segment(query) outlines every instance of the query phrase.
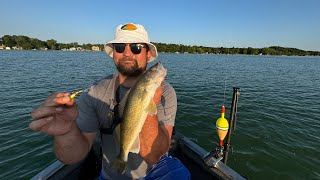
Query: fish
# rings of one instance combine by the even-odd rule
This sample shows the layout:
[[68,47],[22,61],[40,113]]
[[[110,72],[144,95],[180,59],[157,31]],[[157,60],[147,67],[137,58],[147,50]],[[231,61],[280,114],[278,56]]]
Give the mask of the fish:
[[121,101],[119,105],[119,113],[122,118],[121,122],[114,131],[119,138],[120,148],[120,152],[116,158],[111,164],[111,165],[119,174],[123,174],[127,165],[128,157],[129,152],[139,153],[140,149],[139,133],[141,132],[143,126],[148,115],[153,115],[157,114],[157,106],[153,100],[154,95],[157,89],[162,83],[164,79],[167,74],[167,71],[159,61],[149,69],[142,74],[134,85],[125,95]]

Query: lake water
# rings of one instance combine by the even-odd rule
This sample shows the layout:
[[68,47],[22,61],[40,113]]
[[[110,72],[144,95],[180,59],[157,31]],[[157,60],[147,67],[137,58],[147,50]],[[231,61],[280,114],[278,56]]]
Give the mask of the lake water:
[[[320,57],[251,56],[219,55],[164,54],[160,54],[157,61],[161,61],[168,70],[167,80],[175,88],[178,99],[178,110],[176,120],[176,126],[177,130],[207,150],[214,148],[218,143],[215,127],[215,121],[220,115],[221,105],[226,104],[226,117],[229,118],[233,87],[240,87],[240,92],[237,117],[237,129],[233,133],[231,144],[234,152],[229,154],[228,165],[244,176],[250,179],[320,179],[320,134]],[[52,150],[52,137],[31,131],[28,126],[31,120],[30,112],[35,107],[52,92],[61,91],[72,91],[83,88],[106,75],[116,72],[112,61],[104,52],[73,52],[51,51],[0,51],[0,175],[0,179],[29,179],[55,160]]]

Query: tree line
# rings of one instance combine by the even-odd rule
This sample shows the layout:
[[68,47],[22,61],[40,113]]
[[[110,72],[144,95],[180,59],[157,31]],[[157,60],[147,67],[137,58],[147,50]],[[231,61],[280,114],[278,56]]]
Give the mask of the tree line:
[[56,50],[69,49],[73,47],[78,48],[76,47],[80,47],[85,50],[92,50],[92,46],[99,46],[102,51],[103,47],[103,44],[84,44],[80,45],[76,42],[68,43],[59,43],[55,40],[54,39],[50,39],[45,41],[40,40],[36,38],[31,38],[27,36],[19,35],[20,36],[15,35],[9,36],[11,35],[4,35],[0,40],[0,45],[2,44],[6,46],[11,48],[14,47],[21,48],[25,50],[29,50],[34,49],[40,50],[44,49],[51,50]]
[[[246,48],[239,48],[231,47],[233,48],[219,47],[191,46],[179,44],[170,44],[153,42],[156,46],[159,52],[170,53],[179,53],[202,54],[236,54],[259,55],[271,55],[304,56],[320,56],[320,51],[307,51],[295,48],[282,47],[278,46],[274,46],[262,48],[254,48],[250,47]],[[3,44],[8,47],[20,47],[25,50],[36,49],[40,50],[41,49],[56,50],[69,49],[73,47],[80,47],[85,50],[91,50],[93,46],[99,46],[102,52],[103,50],[103,44],[83,44],[81,45],[76,42],[68,43],[59,43],[55,40],[51,39],[44,41],[40,40],[36,38],[31,38],[27,36],[18,35],[4,35],[0,40],[0,45]]]

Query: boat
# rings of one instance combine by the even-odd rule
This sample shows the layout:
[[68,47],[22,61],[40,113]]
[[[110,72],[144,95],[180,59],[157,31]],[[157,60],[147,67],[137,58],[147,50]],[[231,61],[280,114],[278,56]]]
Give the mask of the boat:
[[[169,152],[170,155],[179,159],[189,171],[191,175],[191,179],[203,179],[207,180],[212,179],[226,179],[224,180],[235,179],[240,180],[247,179],[238,173],[226,164],[226,160],[228,155],[227,149],[228,151],[230,140],[230,135],[225,145],[226,149],[224,150],[225,154],[221,156],[218,154],[223,152],[223,147],[218,147],[214,150],[208,152],[185,136],[174,129]],[[65,165],[58,160],[57,160],[33,177],[32,180],[46,179],[50,180],[73,179],[98,179],[101,169],[101,157],[100,136],[98,132],[96,141],[85,159],[78,163],[73,165]],[[237,96],[234,91],[234,99],[232,105],[233,108],[237,101]]]
[[[170,149],[169,154],[179,159],[189,170],[191,175],[191,179],[246,179],[221,161],[217,161],[217,159],[211,156],[211,165],[206,163],[204,160],[205,155],[209,153],[198,145],[193,142],[188,138],[184,136],[178,132],[174,132]],[[33,177],[32,180],[43,180],[45,179],[49,180],[88,179],[97,179],[99,175],[101,168],[101,157],[100,142],[96,142],[84,160],[76,164],[72,165],[65,165],[58,160],[57,160]]]

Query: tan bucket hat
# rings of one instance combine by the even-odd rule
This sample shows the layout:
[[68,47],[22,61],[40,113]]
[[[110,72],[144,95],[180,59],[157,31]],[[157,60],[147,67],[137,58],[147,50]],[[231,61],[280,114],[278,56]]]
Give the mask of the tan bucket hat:
[[156,46],[151,43],[148,34],[143,26],[138,24],[129,23],[124,25],[119,25],[116,29],[115,36],[114,40],[107,42],[104,47],[107,54],[112,58],[113,58],[113,47],[112,43],[146,43],[148,46],[151,52],[151,57],[149,61],[147,62],[150,62],[156,59],[158,55]]

